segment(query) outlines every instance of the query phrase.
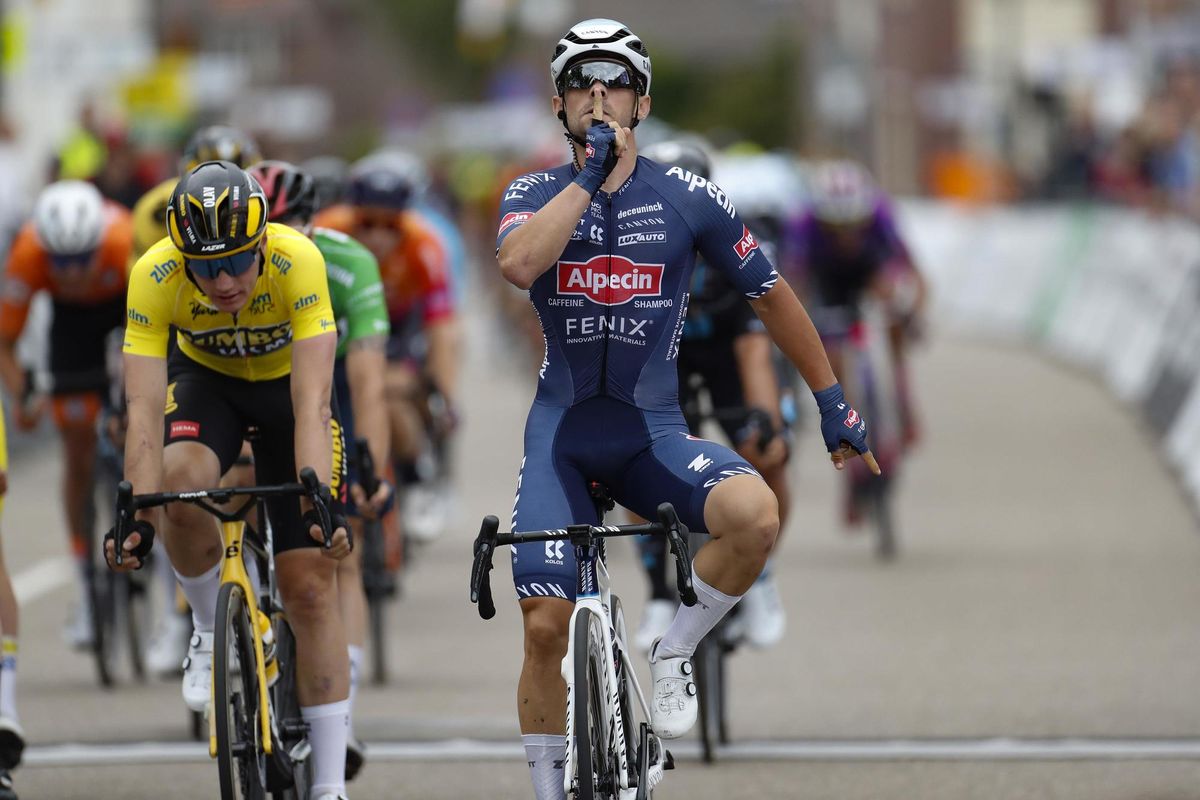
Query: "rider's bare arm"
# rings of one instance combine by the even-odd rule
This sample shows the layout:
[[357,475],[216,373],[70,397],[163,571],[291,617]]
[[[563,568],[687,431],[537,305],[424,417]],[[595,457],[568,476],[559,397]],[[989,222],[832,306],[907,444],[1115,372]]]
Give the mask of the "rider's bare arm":
[[586,190],[572,183],[560,192],[529,219],[510,233],[501,244],[497,256],[503,278],[522,289],[528,289],[538,277],[553,265],[561,255],[589,205],[591,198]]
[[768,412],[776,429],[782,425],[780,410],[780,393],[774,365],[772,361],[772,343],[769,335],[762,332],[751,332],[741,334],[734,339],[733,348],[743,389],[744,403],[748,408],[757,408]]
[[758,299],[750,300],[751,305],[766,327],[772,339],[797,368],[811,390],[818,391],[827,388],[837,382],[819,335],[808,314],[791,288],[781,276],[775,286]]
[[9,396],[18,401],[22,398],[26,389],[24,372],[17,359],[15,350],[16,346],[15,340],[5,337],[0,337],[0,380]]
[[330,484],[333,462],[330,427],[332,374],[337,344],[336,332],[325,333],[292,343],[291,370],[291,393],[295,425],[295,452],[297,473],[303,466],[312,466],[322,483]]
[[367,441],[375,464],[383,465],[388,463],[389,443],[389,428],[384,387],[387,368],[386,353],[386,339],[382,336],[370,336],[351,341],[347,348],[346,361],[347,378],[351,388],[351,400],[356,428]]
[[[123,358],[128,421],[125,448],[125,479],[131,483],[135,493],[153,493],[162,490],[163,433],[167,387],[167,363],[165,359],[151,356],[125,354]],[[138,517],[149,519],[152,512],[139,512]]]
[[454,318],[443,318],[430,323],[426,329],[429,345],[428,370],[439,391],[443,393],[452,402],[456,394],[458,367],[460,357],[459,334],[459,326]]

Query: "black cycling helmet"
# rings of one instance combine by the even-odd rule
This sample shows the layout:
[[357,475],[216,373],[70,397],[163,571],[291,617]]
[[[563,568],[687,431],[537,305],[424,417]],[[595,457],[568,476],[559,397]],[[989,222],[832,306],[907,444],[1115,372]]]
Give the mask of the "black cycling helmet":
[[298,221],[302,225],[308,224],[317,210],[317,195],[315,182],[311,176],[295,165],[288,162],[276,160],[262,161],[247,169],[248,174],[256,180],[262,188],[268,209],[268,220],[274,222]]
[[255,140],[247,134],[235,128],[224,125],[211,125],[199,129],[194,133],[185,146],[180,164],[182,174],[188,172],[203,162],[220,160],[231,162],[244,168],[262,160],[261,152]]
[[346,189],[346,199],[348,203],[358,206],[386,208],[400,212],[408,207],[425,182],[424,168],[416,157],[401,151],[383,151],[368,156],[352,165]]
[[659,142],[648,146],[640,151],[640,155],[669,167],[676,166],[708,180],[711,174],[711,160],[705,148],[698,142],[686,139],[677,139]]
[[254,178],[236,164],[226,161],[208,161],[194,168],[179,181],[171,198],[166,217],[170,239],[186,258],[199,260],[223,258],[250,250],[259,244],[266,230],[268,220],[266,199],[262,188]]

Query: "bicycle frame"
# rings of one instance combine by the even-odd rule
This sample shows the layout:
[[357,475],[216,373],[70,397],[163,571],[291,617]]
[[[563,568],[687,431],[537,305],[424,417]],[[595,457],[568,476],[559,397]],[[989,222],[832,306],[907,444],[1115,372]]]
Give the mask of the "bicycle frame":
[[[220,584],[234,583],[241,587],[252,617],[255,660],[254,668],[256,672],[259,697],[258,709],[263,751],[265,755],[273,755],[273,738],[271,734],[271,715],[261,631],[261,612],[258,607],[258,601],[243,559],[243,544],[245,532],[245,521],[222,521],[223,557],[219,576]],[[216,715],[209,712],[209,758],[217,758],[217,736],[215,728]],[[215,703],[215,681],[210,686],[210,703]]]
[[[580,610],[589,610],[606,623],[601,626],[605,652],[618,655],[637,697],[645,718],[650,720],[650,710],[623,642],[615,639],[614,622],[611,617],[611,580],[604,561],[600,556],[601,546],[597,540],[574,542],[578,571],[576,603],[570,621],[567,653],[562,662],[561,673],[567,686],[566,749],[564,764],[564,788],[569,796],[575,770],[576,756],[575,738],[572,734],[574,727],[575,687],[574,682],[575,622]],[[621,790],[631,789],[629,778],[630,773],[629,744],[625,738],[625,724],[620,706],[618,677],[614,660],[605,658],[603,682],[607,701],[605,711],[607,725],[616,746]]]

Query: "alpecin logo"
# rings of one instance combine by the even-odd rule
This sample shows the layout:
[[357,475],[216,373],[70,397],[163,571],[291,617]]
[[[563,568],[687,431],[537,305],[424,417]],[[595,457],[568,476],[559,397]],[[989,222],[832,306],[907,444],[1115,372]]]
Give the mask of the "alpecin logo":
[[599,255],[585,262],[558,262],[558,294],[563,295],[582,295],[595,303],[609,306],[622,305],[637,297],[657,296],[661,294],[664,264],[639,264],[621,256]]
[[533,216],[533,212],[510,212],[503,217],[499,225],[498,234],[503,232],[509,228],[526,222]]
[[751,252],[759,247],[759,243],[746,225],[743,225],[743,233],[742,238],[732,246],[739,258],[746,259]]

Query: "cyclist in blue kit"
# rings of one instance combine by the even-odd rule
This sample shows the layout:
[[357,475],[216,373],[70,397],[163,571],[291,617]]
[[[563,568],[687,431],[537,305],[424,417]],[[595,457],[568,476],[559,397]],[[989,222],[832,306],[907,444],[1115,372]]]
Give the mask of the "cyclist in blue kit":
[[[651,61],[640,39],[618,21],[595,19],[576,24],[557,45],[550,68],[556,91],[552,104],[570,139],[574,163],[517,178],[503,195],[496,254],[504,278],[529,292],[547,344],[536,395],[528,417],[512,525],[518,531],[597,521],[587,481],[604,482],[617,502],[648,518],[662,501],[672,502],[685,524],[712,536],[692,562],[698,604],[680,608],[668,631],[651,646],[652,724],[657,735],[674,739],[693,727],[698,710],[690,658],[700,639],[730,610],[758,577],[779,531],[776,497],[753,468],[729,448],[690,435],[678,404],[677,356],[697,250],[747,298],[772,337],[815,391],[825,443],[837,468],[858,453],[874,464],[866,443],[866,424],[845,400],[811,321],[793,292],[778,275],[722,190],[701,176],[638,157],[633,128],[650,113]],[[513,547],[513,574],[523,616],[525,657],[517,691],[520,723],[537,799],[565,797],[561,764],[565,748],[566,689],[560,673],[575,591],[576,573],[572,549],[548,542]]]

